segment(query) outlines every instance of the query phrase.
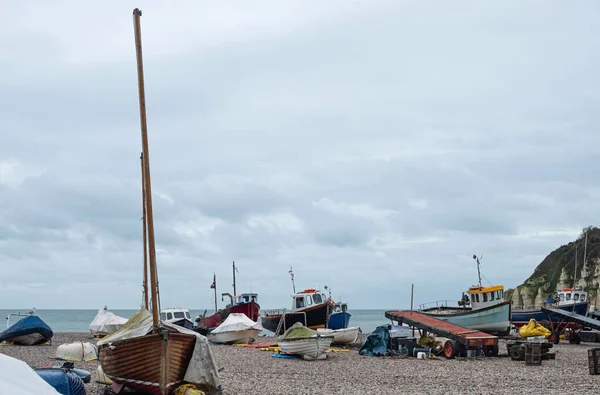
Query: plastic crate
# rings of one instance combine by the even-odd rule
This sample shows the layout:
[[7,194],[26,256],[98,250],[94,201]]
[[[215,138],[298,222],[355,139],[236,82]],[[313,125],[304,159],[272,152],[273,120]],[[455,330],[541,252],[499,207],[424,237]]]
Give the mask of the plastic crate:
[[600,373],[600,348],[594,348],[588,350],[588,359],[589,373],[592,375],[599,375]]
[[542,345],[539,343],[527,343],[525,351],[525,365],[542,365]]

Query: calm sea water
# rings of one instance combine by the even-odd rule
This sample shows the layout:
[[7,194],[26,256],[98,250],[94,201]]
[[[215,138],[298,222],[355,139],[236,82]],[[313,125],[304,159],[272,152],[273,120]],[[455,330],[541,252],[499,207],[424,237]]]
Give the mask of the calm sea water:
[[[54,332],[89,332],[89,325],[96,315],[99,310],[36,310],[36,314],[50,326]],[[371,333],[378,325],[388,324],[389,322],[384,315],[385,310],[372,310],[349,310],[352,316],[350,320],[350,326],[357,326],[361,327],[363,333]],[[6,328],[7,321],[6,317],[11,313],[24,313],[28,310],[0,310],[0,317],[4,318],[4,324],[0,328],[0,332]],[[109,310],[115,314],[129,319],[138,310]],[[205,311],[204,310],[189,310],[193,319]],[[14,316],[10,316],[10,325],[16,322],[23,317]],[[208,310],[209,315],[213,310]]]

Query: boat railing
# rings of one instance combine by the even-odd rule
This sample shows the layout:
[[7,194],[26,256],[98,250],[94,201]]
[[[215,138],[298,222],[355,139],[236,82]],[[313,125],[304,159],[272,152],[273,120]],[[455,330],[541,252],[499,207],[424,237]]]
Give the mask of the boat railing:
[[287,313],[283,313],[281,317],[275,332],[277,334],[279,334],[282,326],[283,326],[283,331],[284,333],[287,329],[285,321],[285,317],[288,315],[299,315],[299,314],[303,315],[304,320],[304,324],[305,328],[307,326],[307,322],[306,313],[304,312],[291,312]]
[[456,308],[463,307],[458,305],[457,301],[447,300],[437,300],[439,301],[430,302],[422,304],[419,305],[419,310],[423,310],[427,309],[445,307],[452,307]]
[[8,329],[10,326],[10,317],[13,316],[17,316],[26,317],[31,315],[34,314],[34,311],[29,311],[31,312],[23,313],[19,313],[21,312],[15,313],[11,313],[7,315],[6,320],[6,328]]
[[276,315],[285,314],[287,311],[286,307],[281,309],[273,309],[263,310],[264,314],[267,315]]

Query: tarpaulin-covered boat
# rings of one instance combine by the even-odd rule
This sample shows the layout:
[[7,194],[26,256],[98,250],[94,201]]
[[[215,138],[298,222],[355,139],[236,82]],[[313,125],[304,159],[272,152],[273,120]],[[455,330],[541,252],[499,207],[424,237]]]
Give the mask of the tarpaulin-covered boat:
[[37,368],[33,370],[45,381],[55,389],[59,393],[63,395],[86,395],[86,392],[83,380],[77,373],[67,370],[66,371],[61,368],[55,368]]
[[259,334],[263,329],[261,324],[253,321],[244,314],[236,313],[231,313],[224,322],[212,331],[208,336],[208,339],[216,343],[227,344],[246,344],[254,342]]
[[96,316],[90,324],[89,329],[92,336],[97,337],[102,337],[114,332],[121,328],[127,321],[127,319],[116,315],[108,310],[107,309],[106,305],[103,309],[99,310]]
[[20,320],[1,333],[0,334],[0,342],[11,342],[15,344],[26,345],[33,345],[43,343],[49,341],[53,336],[53,332],[49,326],[39,317],[35,315],[28,315],[28,316]]
[[35,372],[32,368],[22,361],[0,353],[0,380],[2,393],[14,395],[58,395],[61,393],[58,392]]

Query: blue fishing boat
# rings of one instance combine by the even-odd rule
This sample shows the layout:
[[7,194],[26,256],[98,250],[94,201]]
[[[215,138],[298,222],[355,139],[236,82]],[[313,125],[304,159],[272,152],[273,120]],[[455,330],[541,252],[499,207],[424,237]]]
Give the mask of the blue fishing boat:
[[[586,316],[589,308],[589,302],[587,296],[587,292],[578,289],[564,288],[563,290],[557,292],[558,299],[556,300],[549,297],[546,302],[547,304],[562,310],[573,312],[580,315]],[[527,324],[531,318],[539,322],[544,321],[556,321],[561,319],[554,315],[550,316],[540,308],[521,309],[513,308],[511,316],[511,321],[517,328]]]
[[333,311],[328,320],[327,328],[334,330],[343,329],[348,328],[351,315],[348,311],[347,303],[337,302],[339,303],[335,303]]
[[[0,342],[12,342],[13,344],[28,345],[33,345],[48,342],[53,336],[53,332],[49,326],[39,317],[31,313],[27,313],[24,318],[20,320],[0,334]],[[10,314],[7,317],[7,327],[9,324],[9,319],[11,315],[24,315],[22,314]]]

